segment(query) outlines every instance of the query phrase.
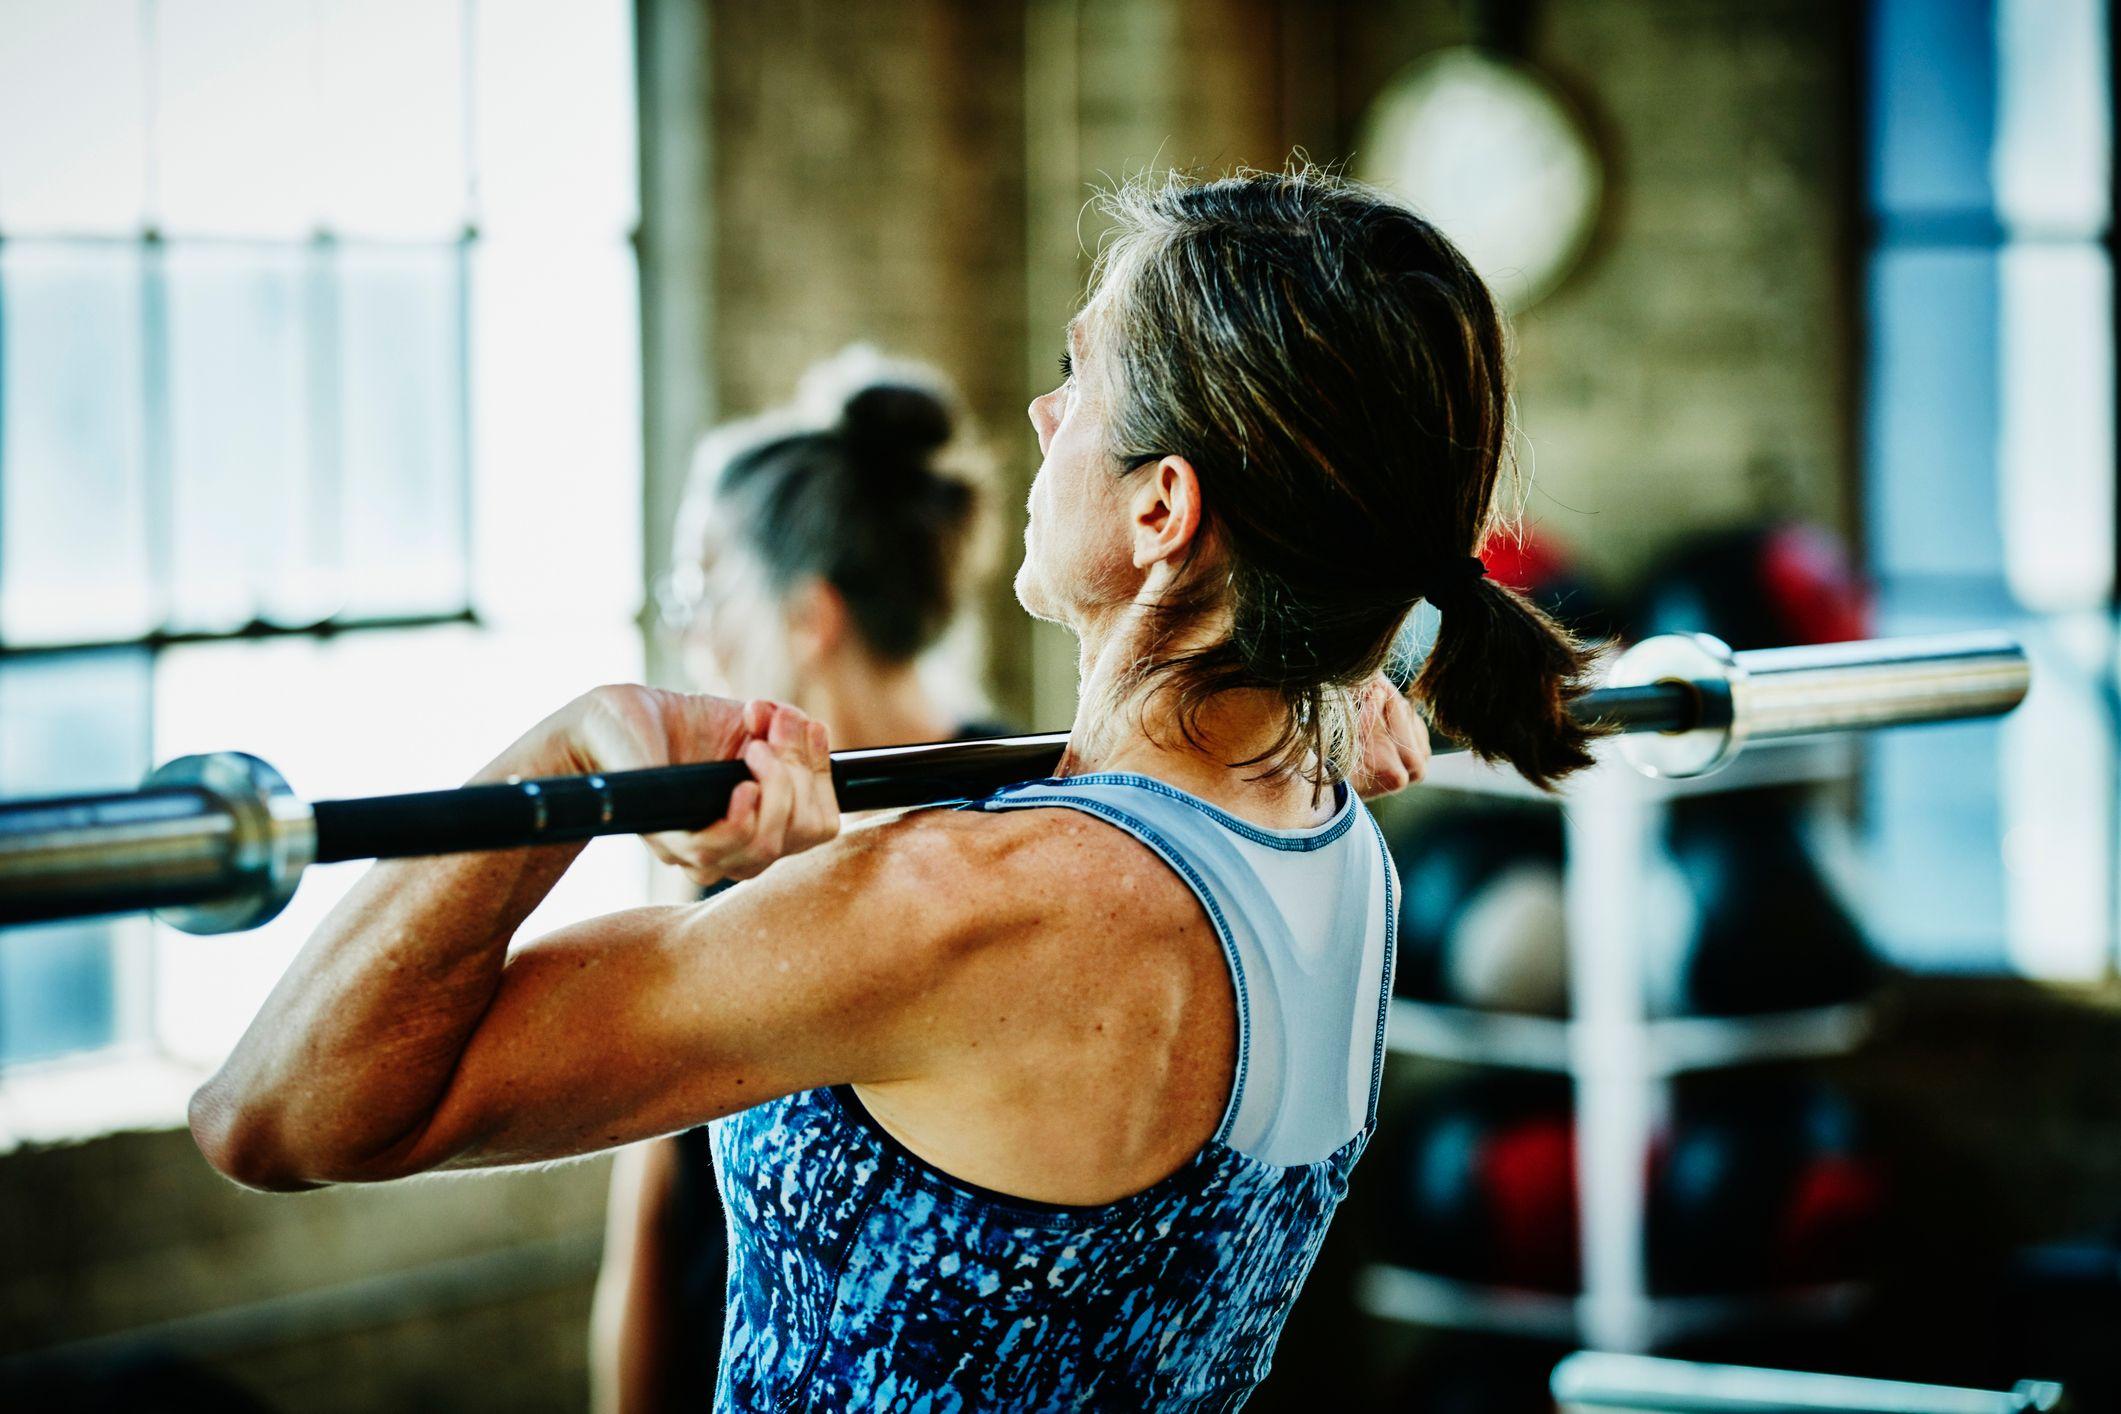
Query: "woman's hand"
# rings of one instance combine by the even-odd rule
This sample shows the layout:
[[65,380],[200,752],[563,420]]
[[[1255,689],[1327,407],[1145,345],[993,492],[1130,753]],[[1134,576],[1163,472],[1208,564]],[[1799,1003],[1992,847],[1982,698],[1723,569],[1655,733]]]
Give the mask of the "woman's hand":
[[734,788],[725,818],[701,830],[665,832],[641,837],[652,852],[702,886],[756,876],[776,860],[819,845],[838,834],[840,819],[831,774],[826,729],[793,707],[764,700],[744,702],[637,686],[606,686],[580,697],[560,719],[565,749],[577,772],[618,771],[717,760],[742,760],[754,777]]
[[1351,780],[1358,794],[1366,799],[1390,794],[1421,781],[1432,752],[1427,727],[1407,697],[1381,671],[1366,684],[1361,697],[1360,732],[1361,754]]

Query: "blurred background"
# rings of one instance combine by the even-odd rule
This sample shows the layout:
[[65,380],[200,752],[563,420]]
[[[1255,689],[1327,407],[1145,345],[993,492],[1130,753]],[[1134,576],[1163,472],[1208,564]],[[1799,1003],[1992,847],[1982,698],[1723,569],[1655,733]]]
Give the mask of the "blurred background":
[[[996,469],[1005,570],[1037,452],[1022,407],[1047,386],[1099,232],[1094,187],[1158,168],[1279,167],[1296,149],[1402,191],[1467,246],[1515,315],[1523,516],[1489,564],[1594,636],[1710,630],[1740,648],[1975,627],[2007,628],[2035,655],[2035,693],[2011,719],[1764,752],[1689,792],[1620,781],[1542,803],[1457,765],[1382,809],[1407,886],[1385,1123],[1255,1407],[1536,1411],[1554,1357],[1581,1344],[2002,1387],[2029,1374],[2070,1381],[2083,1408],[2121,1408],[2121,826],[2117,826],[2113,22],[2102,0],[73,0],[0,0],[0,796],[127,788],[171,755],[236,747],[266,757],[308,798],[451,786],[554,707],[600,681],[680,674],[652,605],[695,442],[712,424],[785,401],[803,369],[857,339],[934,364],[960,388]],[[0,1383],[94,1376],[110,1407],[148,1407],[147,1382],[192,1380],[202,1407],[581,1409],[607,1162],[290,1198],[242,1193],[207,1170],[181,1129],[183,1104],[357,865],[315,869],[285,916],[257,933],[195,938],[138,918],[0,931]],[[1003,720],[1056,729],[1073,711],[1073,646],[1020,614],[1001,574],[948,645]],[[530,926],[639,902],[661,888],[637,844],[594,845]],[[1568,1020],[1590,934],[1630,979],[1622,1077]],[[1578,1172],[1606,1123],[1649,1140],[1602,1175]]]

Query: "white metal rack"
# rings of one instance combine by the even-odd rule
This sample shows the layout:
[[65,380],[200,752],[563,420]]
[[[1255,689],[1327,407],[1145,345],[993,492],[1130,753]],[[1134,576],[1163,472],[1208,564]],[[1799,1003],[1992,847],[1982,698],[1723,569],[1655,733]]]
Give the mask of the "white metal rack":
[[[1381,1318],[1537,1335],[1609,1351],[1644,1352],[1673,1340],[1732,1325],[1832,1318],[1849,1312],[1862,1293],[1856,1284],[1726,1295],[1651,1296],[1645,1244],[1648,1152],[1670,1109],[1669,1080],[1680,1072],[1845,1054],[1870,1030],[1870,1008],[1862,1002],[1751,1017],[1651,1017],[1645,990],[1646,888],[1666,804],[1679,796],[1847,779],[1854,770],[1856,744],[1845,736],[1759,744],[1712,777],[1676,780],[1645,778],[1609,755],[1572,782],[1562,799],[1571,1015],[1569,1020],[1398,1000],[1392,1004],[1387,1043],[1394,1051],[1465,1063],[1566,1073],[1573,1081],[1580,1211],[1582,1291],[1574,1296],[1496,1288],[1379,1263],[1364,1269],[1356,1293],[1362,1308]],[[1548,799],[1514,774],[1460,756],[1438,758],[1425,782],[1429,787],[1506,797]]]

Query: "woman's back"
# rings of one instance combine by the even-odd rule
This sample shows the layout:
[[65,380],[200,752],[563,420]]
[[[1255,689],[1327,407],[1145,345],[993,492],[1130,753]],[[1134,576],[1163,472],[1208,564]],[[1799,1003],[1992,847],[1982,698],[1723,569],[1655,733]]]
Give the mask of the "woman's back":
[[[1136,840],[1195,900],[1229,982],[1222,1027],[1233,1034],[1228,1052],[1206,1038],[1224,1079],[1212,1135],[1158,1182],[1111,1203],[1063,1206],[984,1189],[920,1157],[887,1130],[849,1085],[799,1093],[716,1123],[715,1152],[731,1214],[730,1320],[723,1350],[723,1408],[752,1408],[801,1399],[810,1407],[905,1409],[1234,1408],[1265,1374],[1273,1344],[1370,1132],[1381,1056],[1396,882],[1374,822],[1344,787],[1332,818],[1311,830],[1264,830],[1152,778],[1112,773],[1014,787],[966,808],[985,812],[1066,809],[1102,820]],[[1164,930],[1151,909],[1113,917],[1114,942]],[[1084,1109],[1125,1110],[1100,1083]],[[1087,976],[1093,988],[1124,992],[1129,977]]]

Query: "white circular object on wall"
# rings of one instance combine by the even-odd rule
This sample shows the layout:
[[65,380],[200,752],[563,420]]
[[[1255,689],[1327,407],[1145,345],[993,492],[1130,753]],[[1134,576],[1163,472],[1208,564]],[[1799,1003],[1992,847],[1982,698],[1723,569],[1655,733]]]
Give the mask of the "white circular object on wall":
[[1373,104],[1353,164],[1356,176],[1402,195],[1453,239],[1510,311],[1524,310],[1557,287],[1581,255],[1595,226],[1603,191],[1603,166],[1583,121],[1557,90],[1535,70],[1487,50],[1465,47],[1440,51],[1412,65],[1392,80]]

